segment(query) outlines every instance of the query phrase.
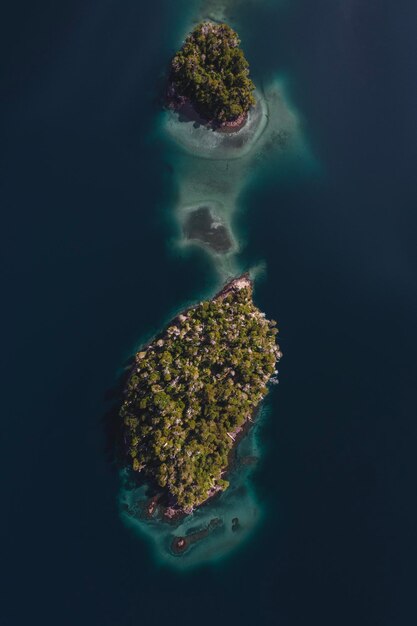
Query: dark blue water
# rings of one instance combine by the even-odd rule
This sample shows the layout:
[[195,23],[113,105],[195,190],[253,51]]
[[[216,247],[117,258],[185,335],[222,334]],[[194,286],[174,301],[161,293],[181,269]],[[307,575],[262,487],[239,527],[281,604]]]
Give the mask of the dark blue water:
[[270,399],[270,419],[264,430],[265,456],[256,477],[257,490],[269,515],[254,540],[225,562],[185,576],[156,566],[149,547],[122,526],[116,506],[118,479],[109,462],[104,422],[119,368],[142,336],[157,329],[171,312],[212,285],[210,263],[199,253],[188,259],[176,257],[168,244],[175,228],[166,216],[173,190],[172,175],[151,133],[164,66],[177,42],[189,8],[185,1],[22,2],[9,5],[2,20],[1,252],[3,333],[2,504],[2,624],[84,625],[218,624],[408,626],[416,623],[417,504],[415,495],[417,422],[416,375],[417,255],[416,251],[417,81],[416,4],[410,2],[301,0],[285,7],[247,4],[236,10],[236,19],[258,82],[279,71],[289,77],[291,98],[304,120],[304,129],[323,172],[320,178],[295,174],[277,182],[270,176],[244,196],[246,211],[236,220],[248,243],[240,260],[249,265],[264,258],[269,273],[257,286],[256,303],[279,322],[284,359],[280,368],[280,385]]

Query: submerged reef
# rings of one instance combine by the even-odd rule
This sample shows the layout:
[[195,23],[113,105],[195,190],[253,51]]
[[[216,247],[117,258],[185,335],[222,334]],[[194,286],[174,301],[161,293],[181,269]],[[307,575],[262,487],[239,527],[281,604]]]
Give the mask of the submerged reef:
[[184,233],[187,239],[198,242],[207,246],[217,253],[227,253],[233,248],[233,242],[227,228],[216,213],[208,206],[203,206],[190,210],[184,221]]
[[146,478],[161,494],[161,501],[166,508],[165,515],[171,517],[181,513],[188,514],[215,494],[226,489],[229,484],[225,478],[229,463],[231,451],[236,444],[236,439],[251,421],[257,407],[268,392],[267,383],[276,372],[275,368],[281,354],[275,340],[277,331],[275,321],[268,321],[252,301],[252,282],[247,274],[231,281],[212,299],[191,307],[175,318],[159,336],[137,353],[135,363],[128,381],[120,414],[125,426],[125,440],[132,471]]

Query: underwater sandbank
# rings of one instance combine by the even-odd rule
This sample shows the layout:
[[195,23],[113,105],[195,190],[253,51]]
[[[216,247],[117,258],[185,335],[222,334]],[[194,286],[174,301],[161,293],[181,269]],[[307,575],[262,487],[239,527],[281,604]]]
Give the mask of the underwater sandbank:
[[[272,166],[277,173],[286,166],[298,167],[312,159],[303,138],[300,122],[295,110],[290,106],[283,80],[276,78],[265,89],[256,89],[256,106],[250,110],[246,124],[239,131],[228,134],[213,130],[181,117],[178,112],[170,110],[162,112],[162,135],[168,138],[174,158],[172,163],[177,195],[174,208],[179,236],[175,244],[180,248],[199,242],[205,250],[212,254],[213,260],[220,274],[224,276],[231,272],[239,273],[239,267],[235,261],[240,249],[239,237],[233,230],[233,217],[237,210],[239,197],[244,189],[268,166]],[[187,224],[190,214],[202,207],[209,207],[233,244],[221,250],[215,245],[210,246],[210,236],[189,238]]]

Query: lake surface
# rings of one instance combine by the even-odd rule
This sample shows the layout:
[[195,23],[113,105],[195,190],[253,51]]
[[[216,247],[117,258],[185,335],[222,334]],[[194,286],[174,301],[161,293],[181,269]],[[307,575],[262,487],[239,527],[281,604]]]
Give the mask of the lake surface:
[[31,624],[80,626],[202,624],[410,626],[416,623],[417,543],[416,539],[417,337],[416,167],[417,163],[417,6],[409,0],[397,7],[385,0],[245,1],[231,3],[231,24],[239,30],[256,84],[265,85],[277,77],[284,80],[291,105],[297,114],[314,163],[278,168],[273,158],[256,167],[239,196],[232,229],[241,246],[235,262],[240,269],[262,267],[254,292],[257,305],[278,322],[284,358],[280,365],[280,384],[267,400],[268,416],[260,433],[263,455],[253,481],[265,516],[255,535],[227,559],[185,574],[159,565],[148,542],[125,527],[118,512],[119,479],[109,460],[109,432],[105,418],[113,403],[112,391],[128,355],[182,307],[212,293],[219,279],[211,258],[196,246],[183,251],[176,246],[179,228],[172,211],[178,192],[178,175],[166,145],[160,138],[158,99],[167,63],[200,5],[197,1],[139,0],[30,3],[24,0],[6,7],[2,34],[1,250],[3,333],[3,418],[1,423],[3,522],[1,622],[8,626]]

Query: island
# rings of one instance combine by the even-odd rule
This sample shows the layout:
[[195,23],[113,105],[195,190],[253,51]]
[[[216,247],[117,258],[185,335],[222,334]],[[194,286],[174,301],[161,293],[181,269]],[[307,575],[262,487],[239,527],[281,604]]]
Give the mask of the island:
[[235,132],[245,124],[249,110],[256,103],[253,93],[255,86],[249,76],[249,65],[240,46],[240,40],[236,32],[227,24],[204,21],[195,27],[187,37],[182,47],[172,59],[169,78],[168,100],[170,105],[178,110],[187,118],[224,132]]
[[[174,318],[162,332],[138,352],[127,382],[120,414],[123,421],[126,458],[132,474],[152,485],[157,493],[158,504],[164,503],[165,516],[172,518],[179,514],[190,514],[210,498],[228,487],[227,474],[230,467],[233,451],[239,439],[251,424],[257,409],[268,392],[268,383],[276,373],[276,364],[282,355],[276,340],[277,329],[275,320],[268,320],[253,302],[253,285],[248,273],[231,280],[212,298],[190,307]],[[156,503],[153,499],[151,506],[153,512]]]

